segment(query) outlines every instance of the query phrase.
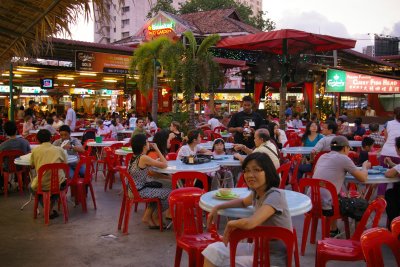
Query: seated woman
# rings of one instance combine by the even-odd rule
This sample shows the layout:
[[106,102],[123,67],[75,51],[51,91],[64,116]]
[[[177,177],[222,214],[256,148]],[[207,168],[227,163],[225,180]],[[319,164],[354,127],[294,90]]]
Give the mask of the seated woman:
[[[129,163],[128,170],[133,179],[141,197],[146,198],[158,198],[161,200],[162,210],[164,213],[168,208],[168,199],[171,189],[169,188],[159,188],[149,187],[145,184],[148,179],[148,171],[149,167],[166,168],[167,166],[167,161],[160,151],[155,143],[148,144],[146,135],[138,134],[131,138],[131,145],[133,153],[132,159]],[[159,220],[157,218],[156,220],[157,212],[153,212],[158,208],[154,202],[149,204],[142,219],[143,223],[148,225],[150,229],[159,229],[155,222]],[[158,153],[159,162],[146,155],[150,148],[150,147]]]
[[274,122],[272,122],[268,124],[268,128],[270,133],[270,136],[273,141],[277,146],[280,150],[285,145],[288,140],[286,135],[284,131],[280,129],[278,124]]
[[193,130],[188,133],[188,141],[186,145],[182,146],[179,150],[177,157],[179,160],[183,158],[184,157],[190,156],[194,156],[200,153],[201,154],[212,155],[212,152],[200,146],[197,145],[201,143],[201,138],[200,131],[198,130]]
[[[169,132],[166,129],[159,131],[154,135],[153,141],[157,146],[162,155],[165,157],[167,153],[167,140]],[[150,170],[148,174],[150,174],[149,175],[150,180],[159,179],[156,181],[158,181],[163,184],[163,187],[168,188],[172,188],[171,180],[171,176],[157,172],[152,171]],[[159,153],[155,150],[151,148],[147,154],[147,156],[148,156],[157,161],[159,157]]]
[[35,130],[35,127],[33,123],[33,119],[32,116],[28,115],[26,116],[25,116],[23,125],[22,136],[24,136],[24,137],[28,135],[29,135],[29,131],[31,130]]
[[[237,199],[215,206],[209,214],[207,222],[208,226],[218,217],[218,210],[229,208],[244,208],[253,205],[255,208],[255,212],[251,217],[228,221],[224,233],[223,242],[217,242],[209,245],[202,253],[205,257],[204,266],[230,266],[230,250],[228,246],[230,235],[234,229],[238,229],[249,230],[261,225],[283,227],[292,230],[292,223],[284,191],[278,188],[280,179],[270,158],[264,153],[259,153],[255,152],[247,156],[242,165],[245,182],[252,192],[247,198]],[[252,266],[253,254],[254,248],[253,243],[239,243],[236,254],[236,264],[240,266]],[[286,250],[284,245],[279,241],[272,241],[270,244],[270,261],[271,265],[282,266],[286,266]]]
[[320,125],[314,122],[309,122],[306,126],[306,130],[302,137],[301,142],[302,140],[302,146],[307,147],[314,147],[318,141],[324,137],[320,132],[321,132],[321,130]]
[[[168,138],[167,144],[167,148],[170,149],[171,145],[171,140],[176,140],[180,142],[182,142],[182,132],[180,132],[180,123],[176,121],[172,121],[169,129],[170,131]],[[177,151],[179,148],[180,147],[175,147],[175,151]],[[176,146],[178,146],[177,144]]]

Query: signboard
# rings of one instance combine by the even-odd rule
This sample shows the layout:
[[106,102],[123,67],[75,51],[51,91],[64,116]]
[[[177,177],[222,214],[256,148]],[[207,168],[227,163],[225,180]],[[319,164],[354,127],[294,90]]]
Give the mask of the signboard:
[[157,15],[149,20],[138,30],[134,36],[143,38],[146,40],[152,40],[160,36],[164,36],[172,39],[176,39],[178,35],[180,35],[184,32],[188,30],[188,27],[177,21],[171,16],[161,11]]
[[123,93],[123,91],[121,90],[113,90],[105,89],[101,89],[101,95],[109,96],[114,95],[122,95]]
[[128,74],[129,70],[129,65],[132,57],[124,55],[112,54],[96,52],[84,51],[76,51],[75,56],[75,66],[77,71],[103,72],[108,73],[124,74]]
[[343,71],[342,70],[328,69],[326,77],[326,92],[335,92],[358,93],[387,93],[391,94],[396,93],[400,93],[400,80],[385,78],[363,74]]
[[95,94],[95,90],[91,90],[82,88],[73,88],[75,89],[70,89],[70,94],[87,95],[93,95]]
[[39,87],[27,87],[23,86],[21,92],[25,94],[32,94],[47,93],[47,90],[46,89],[42,89]]
[[10,91],[10,87],[8,86],[0,86],[0,93],[9,93]]

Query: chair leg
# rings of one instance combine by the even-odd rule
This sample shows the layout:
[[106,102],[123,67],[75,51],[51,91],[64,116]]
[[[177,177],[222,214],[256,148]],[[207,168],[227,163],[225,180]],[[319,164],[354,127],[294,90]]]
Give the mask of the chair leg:
[[83,212],[87,212],[86,194],[85,186],[84,184],[79,184],[78,187],[78,192],[79,202],[81,203],[82,209]]
[[195,252],[190,250],[189,252],[188,250],[189,264],[188,266],[191,267],[196,267],[196,254]]
[[38,196],[39,195],[35,194],[34,199],[34,219],[38,218],[37,217],[38,202]]
[[294,240],[294,253],[295,265],[296,267],[300,267],[299,253],[298,249],[298,245],[297,232],[295,228],[293,228]]
[[124,195],[122,201],[121,205],[119,218],[118,225],[118,230],[121,230],[122,223],[124,218],[125,209],[126,201]]
[[42,198],[43,196],[43,201],[44,215],[45,225],[48,225],[49,223],[50,207],[50,194],[46,192],[47,193],[43,193]]
[[64,219],[64,223],[67,223],[68,221],[69,214],[68,207],[66,192],[62,192],[64,191],[60,192],[60,198],[62,203]]
[[177,246],[176,248],[176,252],[175,257],[174,267],[179,267],[180,265],[182,254],[183,251],[182,248],[181,248]]
[[16,173],[16,174],[18,181],[19,191],[22,195],[23,193],[23,184],[22,171],[20,171]]
[[125,204],[125,210],[124,219],[123,234],[128,234],[128,227],[129,223],[130,215],[132,204],[132,202],[128,201]]
[[87,186],[89,186],[90,191],[94,207],[95,210],[97,210],[96,199],[95,200],[94,190],[92,185],[91,183]]
[[140,203],[136,202],[135,205],[134,211],[136,214],[138,206],[138,204]]
[[306,246],[308,235],[310,225],[311,221],[311,215],[309,214],[305,214],[305,216],[303,228],[302,242],[301,247],[301,255],[304,256]]
[[3,172],[4,187],[3,191],[4,189],[4,196],[7,197],[8,195],[8,187],[9,177],[9,173],[5,172]]
[[325,267],[327,262],[327,258],[322,254],[317,251],[319,251],[318,247],[319,245],[317,244],[316,248],[316,252],[315,267]]
[[313,217],[312,220],[311,229],[311,233],[310,242],[311,244],[315,244],[316,240],[316,234],[318,226],[318,219],[317,217]]
[[161,233],[163,230],[163,224],[162,215],[162,211],[161,202],[159,200],[157,201],[158,211],[159,222],[160,228]]

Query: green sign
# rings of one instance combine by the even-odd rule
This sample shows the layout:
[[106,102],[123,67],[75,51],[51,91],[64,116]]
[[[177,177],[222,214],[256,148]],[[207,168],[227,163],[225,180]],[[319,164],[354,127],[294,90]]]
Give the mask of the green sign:
[[346,86],[346,72],[344,71],[332,69],[328,69],[327,71],[326,80],[326,91],[331,92],[345,92]]

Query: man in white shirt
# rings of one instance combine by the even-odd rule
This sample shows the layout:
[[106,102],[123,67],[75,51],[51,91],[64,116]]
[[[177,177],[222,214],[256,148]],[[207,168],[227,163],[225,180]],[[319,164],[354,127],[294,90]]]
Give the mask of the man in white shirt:
[[53,115],[53,125],[52,123],[53,128],[57,130],[63,125],[64,125],[63,121],[60,120],[58,116],[59,115]]
[[221,124],[217,118],[216,118],[214,114],[210,114],[209,117],[210,115],[210,119],[207,124],[208,124],[212,131],[214,131],[215,128],[221,126]]
[[298,129],[302,128],[303,126],[303,124],[301,120],[300,119],[300,115],[298,113],[294,113],[294,116],[293,114],[294,119],[292,120],[292,124],[293,128]]
[[74,110],[73,111],[71,102],[67,102],[66,101],[65,106],[67,109],[67,113],[66,117],[65,124],[69,126],[72,132],[75,130],[76,120],[76,114]]
[[367,109],[365,113],[365,116],[367,117],[371,116],[374,117],[376,116],[376,114],[375,110],[372,109],[370,105],[369,106],[368,104]]
[[131,118],[129,120],[129,128],[132,130],[134,130],[136,127],[137,118],[135,117],[135,113],[133,113]]

